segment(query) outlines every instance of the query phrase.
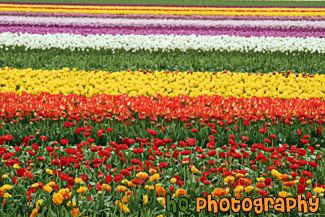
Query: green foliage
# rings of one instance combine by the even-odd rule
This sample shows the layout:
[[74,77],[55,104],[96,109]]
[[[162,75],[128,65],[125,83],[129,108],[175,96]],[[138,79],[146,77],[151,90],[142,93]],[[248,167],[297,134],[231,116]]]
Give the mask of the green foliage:
[[285,71],[289,70],[296,73],[300,73],[304,72],[312,74],[318,73],[322,74],[325,73],[325,54],[311,53],[295,53],[287,54],[278,52],[272,53],[258,53],[250,52],[246,53],[236,52],[199,52],[192,50],[185,52],[177,51],[165,53],[159,51],[151,53],[145,51],[131,52],[120,50],[113,52],[108,50],[104,50],[77,51],[55,49],[47,50],[31,50],[27,51],[23,48],[16,48],[13,50],[0,50],[0,67],[7,66],[22,69],[28,68],[39,69],[61,69],[64,67],[75,68],[79,70],[98,70],[117,71],[130,69],[135,70],[141,69],[146,70],[156,70],[185,71],[189,70],[200,71],[221,71],[225,70],[235,72],[263,73],[267,73],[275,71]]

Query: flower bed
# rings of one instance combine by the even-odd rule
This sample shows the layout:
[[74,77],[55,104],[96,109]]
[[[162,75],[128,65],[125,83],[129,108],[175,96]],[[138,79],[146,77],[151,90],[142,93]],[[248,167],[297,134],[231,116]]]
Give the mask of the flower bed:
[[[137,70],[142,68],[148,69],[154,66],[156,70],[178,70],[215,71],[228,70],[244,72],[263,72],[288,70],[299,73],[323,73],[325,49],[324,34],[325,29],[324,20],[325,9],[321,7],[218,7],[182,6],[106,5],[18,4],[0,3],[0,50],[2,54],[0,61],[2,67],[6,66],[21,68],[39,68],[54,69],[65,67],[90,70]],[[87,58],[90,52],[95,52],[96,58]],[[59,62],[54,64],[58,55],[63,56]],[[131,56],[139,56],[135,62]],[[240,64],[235,64],[236,59],[240,59]],[[198,57],[202,61],[195,61]],[[34,64],[33,59],[38,59]],[[102,59],[99,63],[98,58]]]
[[308,99],[311,98],[325,98],[325,94],[322,87],[325,85],[325,75],[296,74],[289,72],[261,74],[237,73],[225,72],[197,72],[189,71],[185,72],[151,71],[138,71],[134,72],[130,71],[113,72],[97,71],[92,72],[71,70],[67,68],[60,70],[22,70],[3,68],[1,72],[2,78],[0,81],[0,92],[14,92],[19,93],[26,92],[38,94],[45,92],[56,94],[69,94],[73,93],[80,95],[91,96],[104,93],[111,95],[117,95],[125,93],[133,97],[142,95],[147,96],[159,94],[163,96],[171,96],[187,95],[194,97],[205,95],[211,96],[214,95],[240,97],[251,97],[256,96],[260,97],[281,98],[287,99],[296,97]]
[[[324,102],[319,99],[302,100],[296,99],[285,100],[262,98],[225,98],[216,96],[210,97],[205,96],[194,98],[183,96],[173,98],[167,97],[138,97],[99,95],[90,98],[74,95],[51,95],[46,93],[39,95],[24,94],[20,96],[15,94],[1,94],[1,121],[0,138],[2,163],[1,172],[3,211],[21,213],[26,212],[43,214],[47,212],[67,213],[74,212],[89,215],[96,211],[98,215],[117,214],[130,212],[137,215],[152,215],[165,214],[166,195],[170,195],[177,200],[184,196],[193,201],[197,198],[211,193],[215,199],[230,196],[241,198],[248,196],[253,197],[285,197],[301,195],[305,197],[322,196],[324,190],[323,159],[324,151],[321,146],[324,142],[325,131],[322,127],[325,119]],[[322,198],[319,212],[324,209]],[[194,210],[194,203],[189,209]]]
[[[262,213],[266,216],[314,216],[325,212],[324,190],[325,118],[325,55],[325,7],[233,7],[134,5],[99,5],[11,3],[0,3],[0,199],[1,205],[0,216],[100,216],[203,216],[211,216],[217,212],[222,216],[257,216]],[[217,207],[228,199],[242,205],[246,202],[255,205],[254,210],[244,206],[238,211]],[[205,199],[215,204],[213,210]],[[295,197],[300,205],[296,208],[291,202],[296,203]],[[278,201],[287,202],[281,206]]]

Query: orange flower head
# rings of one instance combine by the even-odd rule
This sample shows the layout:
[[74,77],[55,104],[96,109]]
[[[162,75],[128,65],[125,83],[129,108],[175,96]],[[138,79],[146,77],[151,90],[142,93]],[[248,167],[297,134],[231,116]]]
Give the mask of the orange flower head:
[[136,174],[136,177],[140,179],[141,180],[146,180],[148,178],[148,174],[144,172],[138,172],[140,173]]
[[186,190],[181,188],[182,189],[178,189],[176,192],[177,197],[178,196],[187,195],[187,191]]
[[124,186],[119,185],[118,187],[117,185],[116,191],[121,192],[126,192],[127,190],[128,189]]
[[79,208],[74,208],[71,212],[72,216],[75,217],[80,216],[80,213]]
[[102,184],[101,188],[106,191],[109,192],[111,191],[111,187],[110,186],[106,184]]
[[226,190],[219,188],[218,188],[214,189],[214,191],[212,193],[212,195],[216,198],[220,196],[222,196],[226,194]]
[[158,196],[165,196],[166,194],[166,190],[163,188],[159,186],[157,188],[156,186],[156,191]]

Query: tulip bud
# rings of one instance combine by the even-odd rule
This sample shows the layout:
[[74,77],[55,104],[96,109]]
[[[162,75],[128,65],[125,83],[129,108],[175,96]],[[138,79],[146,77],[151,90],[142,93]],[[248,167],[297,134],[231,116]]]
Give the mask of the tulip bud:
[[288,197],[292,197],[292,195],[290,192],[288,193],[287,194]]
[[296,180],[300,180],[300,177],[298,176],[296,176]]
[[177,179],[175,178],[173,178],[169,181],[173,184],[175,184],[177,181]]
[[185,165],[189,164],[189,161],[182,161],[182,164]]
[[7,179],[8,177],[8,175],[6,174],[2,176],[2,178]]
[[324,197],[324,193],[320,193],[319,195],[320,197]]
[[102,194],[102,191],[98,191],[98,194]]

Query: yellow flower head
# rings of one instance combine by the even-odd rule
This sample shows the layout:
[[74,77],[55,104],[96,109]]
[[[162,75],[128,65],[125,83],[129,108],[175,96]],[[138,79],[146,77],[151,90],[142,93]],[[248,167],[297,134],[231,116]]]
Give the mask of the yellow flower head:
[[280,180],[282,179],[282,174],[276,170],[274,168],[271,172],[271,174],[275,177]]
[[287,197],[288,193],[289,192],[284,191],[280,191],[282,192],[279,192],[279,196],[283,198]]
[[14,164],[13,167],[15,169],[19,169],[20,167],[20,165],[18,164]]
[[52,181],[47,184],[52,187],[55,185],[55,184],[56,183]]
[[68,188],[64,188],[60,189],[58,193],[62,194],[63,195],[65,193],[69,193],[70,191],[70,189]]
[[143,205],[147,205],[148,203],[148,196],[147,195],[143,195]]
[[150,169],[149,172],[151,174],[156,174],[157,172],[158,171],[154,169]]
[[191,172],[195,173],[193,174],[198,174],[199,172],[199,170],[194,166],[191,167]]
[[53,190],[51,186],[47,185],[43,187],[43,190],[47,192],[51,192]]
[[162,206],[165,206],[166,204],[164,197],[158,197],[157,200]]
[[42,206],[43,202],[43,200],[38,200],[36,204],[36,208],[39,210],[40,210],[40,206]]
[[160,179],[160,175],[159,174],[155,174],[151,176],[149,180],[151,182],[158,181]]
[[49,169],[46,169],[45,172],[50,175],[53,175],[53,171]]
[[55,193],[55,195],[54,193],[52,199],[54,204],[59,205],[61,205],[64,199],[63,195],[59,193]]
[[0,188],[1,191],[5,191],[10,190],[14,187],[13,186],[6,184],[4,185]]
[[260,182],[264,182],[265,180],[265,178],[264,177],[261,177],[257,178],[257,181]]
[[247,193],[251,192],[254,188],[253,186],[247,186],[245,189],[246,194]]
[[77,193],[83,193],[87,191],[89,189],[87,187],[83,186],[79,187],[79,189],[77,191]]
[[127,186],[130,187],[136,187],[137,185],[130,181],[128,181]]
[[76,184],[79,184],[84,181],[80,178],[76,178],[75,181]]
[[244,191],[244,187],[240,185],[238,185],[234,190],[235,193],[240,193]]
[[118,205],[118,206],[122,212],[129,213],[130,211],[128,207],[124,204],[122,203],[118,200],[114,202],[116,203],[114,204]]
[[236,176],[236,178],[244,178],[245,176],[245,175],[241,173],[237,173]]
[[12,196],[8,193],[4,193],[3,196],[3,198],[8,198]]
[[312,190],[316,193],[323,193],[325,191],[324,188],[316,187]]
[[35,183],[30,186],[33,188],[38,188],[39,186],[39,184],[37,183]]
[[236,177],[229,175],[231,176],[227,176],[224,180],[224,182],[229,183],[227,184],[232,184],[234,182],[235,178]]
[[74,201],[68,201],[66,205],[69,207],[71,207],[71,203],[72,203],[72,207],[76,207],[76,202]]

